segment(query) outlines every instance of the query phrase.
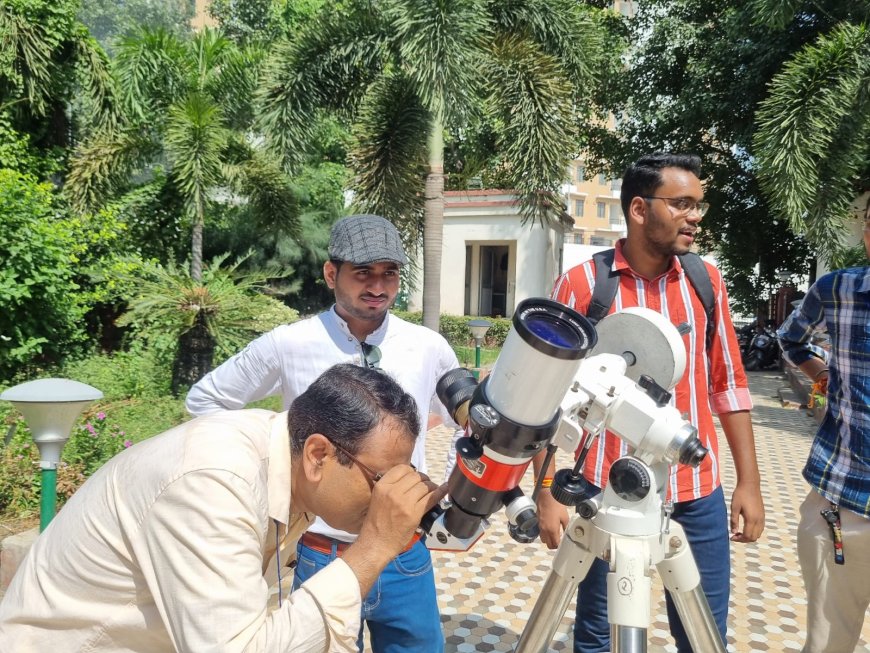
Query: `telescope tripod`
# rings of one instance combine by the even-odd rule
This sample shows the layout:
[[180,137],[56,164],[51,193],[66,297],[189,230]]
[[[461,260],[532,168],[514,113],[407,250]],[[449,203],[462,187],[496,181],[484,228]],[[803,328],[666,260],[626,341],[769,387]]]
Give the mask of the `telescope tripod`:
[[[611,624],[611,652],[616,653],[645,653],[647,649],[647,632],[650,622],[651,568],[655,566],[673,599],[693,650],[697,653],[725,653],[726,649],[700,585],[700,576],[682,527],[670,519],[670,511],[663,502],[664,487],[657,492],[653,483],[660,472],[667,478],[666,465],[657,465],[655,470],[637,458],[623,457],[613,465],[620,477],[615,478],[612,470],[609,484],[600,496],[581,501],[578,514],[570,520],[554,558],[552,567],[514,653],[545,653],[579,583],[583,580],[596,557],[610,564],[610,572],[607,577],[608,620]],[[578,477],[566,469],[557,473],[553,486],[555,494],[564,493],[565,483],[577,485]]]

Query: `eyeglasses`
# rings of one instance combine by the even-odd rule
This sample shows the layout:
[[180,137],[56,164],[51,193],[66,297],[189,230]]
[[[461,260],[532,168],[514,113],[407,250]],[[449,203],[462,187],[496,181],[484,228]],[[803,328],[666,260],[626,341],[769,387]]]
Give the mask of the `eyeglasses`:
[[350,459],[354,463],[360,467],[366,475],[371,487],[381,479],[384,474],[375,471],[361,462],[361,461],[345,449],[330,439],[326,439],[339,451]]
[[382,355],[380,349],[376,346],[363,342],[361,344],[362,356],[366,367],[370,369],[379,369]]
[[709,203],[705,202],[696,202],[688,198],[679,198],[655,196],[641,196],[646,200],[658,199],[666,202],[669,207],[673,208],[678,215],[685,215],[694,211],[697,212],[699,217],[703,217],[709,209]]

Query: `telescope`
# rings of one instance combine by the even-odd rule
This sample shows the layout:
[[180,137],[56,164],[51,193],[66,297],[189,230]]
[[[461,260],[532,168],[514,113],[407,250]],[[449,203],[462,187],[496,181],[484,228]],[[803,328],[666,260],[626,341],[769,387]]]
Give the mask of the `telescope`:
[[[579,453],[574,468],[557,471],[550,489],[555,499],[579,512],[570,522],[555,557],[554,564],[516,649],[517,653],[545,652],[578,584],[597,556],[609,562],[608,611],[614,632],[612,649],[621,653],[645,651],[645,634],[649,621],[649,567],[657,566],[674,600],[694,650],[724,653],[725,649],[700,586],[700,578],[681,526],[670,520],[671,504],[665,500],[669,466],[681,463],[696,467],[708,453],[697,437],[697,430],[672,406],[670,391],[684,374],[686,353],[682,337],[689,325],[676,327],[660,314],[645,308],[629,308],[602,319],[596,329],[583,315],[549,299],[532,298],[519,304],[503,349],[489,376],[479,384],[470,371],[459,369],[446,373],[437,384],[438,397],[467,434],[456,442],[457,461],[448,481],[448,500],[422,521],[429,549],[466,551],[484,534],[488,517],[504,506],[512,539],[529,543],[539,536],[535,499],[542,479],[530,498],[518,486],[533,457],[546,450],[547,464],[557,449]],[[613,463],[605,490],[599,494],[582,476],[583,463],[595,439],[607,429],[624,441],[626,454]]]

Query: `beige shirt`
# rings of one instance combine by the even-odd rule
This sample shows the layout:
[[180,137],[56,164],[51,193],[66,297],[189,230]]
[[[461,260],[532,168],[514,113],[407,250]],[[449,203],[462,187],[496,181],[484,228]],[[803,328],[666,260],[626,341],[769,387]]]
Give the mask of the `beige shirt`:
[[321,652],[355,651],[360,624],[361,598],[357,578],[343,560],[336,560],[287,597],[279,609],[268,612],[269,586],[277,579],[279,558],[283,575],[293,573],[285,566],[295,554],[295,543],[312,520],[310,515],[293,512],[290,493],[290,454],[286,415],[256,409],[221,413],[191,421],[126,450],[104,465],[70,500],[30,550],[0,605],[0,651],[164,652]]

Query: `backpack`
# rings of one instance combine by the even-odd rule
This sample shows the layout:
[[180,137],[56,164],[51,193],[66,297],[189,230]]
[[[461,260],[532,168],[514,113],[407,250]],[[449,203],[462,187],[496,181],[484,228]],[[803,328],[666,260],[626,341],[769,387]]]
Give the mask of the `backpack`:
[[[615,252],[614,248],[595,253],[592,258],[595,265],[595,283],[592,296],[586,316],[594,325],[607,315],[617,292],[620,274],[612,269]],[[690,252],[677,256],[696,294],[703,305],[707,318],[706,341],[706,350],[710,350],[714,328],[715,295],[710,277],[703,260],[696,254]]]

